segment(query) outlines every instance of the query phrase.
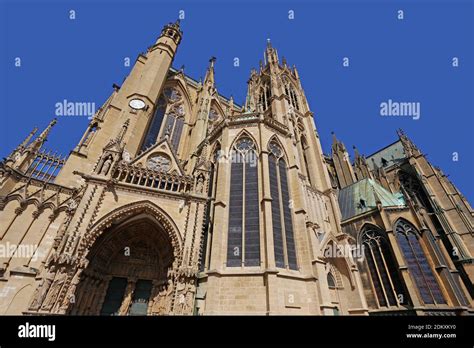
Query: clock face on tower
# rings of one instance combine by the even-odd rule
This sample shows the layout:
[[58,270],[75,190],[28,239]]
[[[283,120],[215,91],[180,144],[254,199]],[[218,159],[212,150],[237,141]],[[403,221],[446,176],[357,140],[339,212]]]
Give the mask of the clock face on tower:
[[169,171],[169,170],[171,166],[171,162],[170,158],[166,155],[162,154],[154,154],[149,157],[147,161],[147,166],[148,168],[153,170],[166,172]]
[[134,109],[137,110],[143,109],[146,105],[144,101],[140,99],[133,99],[129,101],[129,106]]

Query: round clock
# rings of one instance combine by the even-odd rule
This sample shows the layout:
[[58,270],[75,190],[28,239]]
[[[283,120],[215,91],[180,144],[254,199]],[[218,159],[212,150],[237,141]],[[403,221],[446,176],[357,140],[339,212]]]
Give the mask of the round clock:
[[131,101],[130,99],[129,106],[132,108],[136,110],[140,110],[144,108],[146,105],[144,101],[140,99],[132,99]]
[[158,154],[158,155],[151,155],[147,161],[147,166],[149,169],[166,172],[170,169],[171,165],[171,161],[169,157],[165,155]]

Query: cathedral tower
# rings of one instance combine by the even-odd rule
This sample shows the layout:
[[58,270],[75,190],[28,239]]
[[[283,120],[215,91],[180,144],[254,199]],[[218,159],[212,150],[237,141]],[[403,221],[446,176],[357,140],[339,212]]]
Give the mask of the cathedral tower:
[[[218,132],[208,138],[212,148],[221,149],[218,156],[211,223],[207,238],[208,244],[203,273],[199,281],[197,309],[204,314],[234,313],[277,314],[305,314],[364,313],[365,307],[360,281],[354,262],[350,257],[339,259],[323,256],[323,245],[345,245],[345,241],[338,226],[339,217],[335,194],[332,190],[320,143],[296,68],[290,68],[284,58],[281,64],[276,50],[268,41],[265,53],[265,61],[258,70],[252,70],[248,85],[248,94],[242,112],[229,115]],[[337,279],[338,291],[333,284],[328,284],[328,279]],[[337,293],[344,294],[344,301],[336,301]]]

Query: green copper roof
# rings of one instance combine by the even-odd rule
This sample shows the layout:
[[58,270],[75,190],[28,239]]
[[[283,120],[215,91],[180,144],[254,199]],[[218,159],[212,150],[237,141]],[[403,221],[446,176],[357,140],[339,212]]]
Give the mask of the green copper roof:
[[371,155],[366,157],[368,166],[373,170],[374,168],[374,162],[379,167],[390,167],[391,165],[399,163],[404,161],[406,157],[402,143],[400,139],[375,153]]
[[340,190],[338,196],[339,205],[342,216],[342,220],[346,220],[353,217],[375,209],[377,208],[377,201],[380,201],[383,207],[388,207],[405,206],[405,202],[401,193],[391,193],[375,181],[371,179],[363,179]]

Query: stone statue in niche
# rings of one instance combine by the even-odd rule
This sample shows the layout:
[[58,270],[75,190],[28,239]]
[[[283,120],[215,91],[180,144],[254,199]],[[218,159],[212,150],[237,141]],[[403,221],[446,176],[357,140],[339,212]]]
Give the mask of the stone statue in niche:
[[29,310],[38,310],[42,304],[54,279],[56,272],[55,266],[51,266],[46,272],[40,284],[35,291],[33,295],[33,299],[30,305]]
[[197,193],[202,193],[204,188],[204,178],[201,176],[200,176],[197,181],[197,185],[196,190]]
[[65,267],[62,267],[58,273],[57,273],[55,278],[50,287],[50,289],[41,307],[42,310],[47,310],[47,311],[51,310],[58,298],[58,296],[63,285],[67,277],[67,273],[65,271]]
[[193,286],[189,284],[181,283],[180,283],[177,288],[177,292],[176,303],[177,301],[176,309],[176,313],[179,314],[188,314],[190,311],[192,307],[193,295]]
[[65,313],[71,303],[75,303],[75,295],[76,289],[78,285],[80,282],[83,269],[79,268],[76,272],[69,286],[69,288],[64,300],[63,303],[60,308],[60,312]]
[[110,156],[104,161],[100,174],[105,175],[107,175],[112,164],[112,157]]
[[153,304],[152,313],[156,315],[163,315],[168,313],[170,306],[171,299],[174,287],[173,286],[173,281],[170,279],[168,279],[167,284],[162,286],[162,287],[158,294],[154,299]]

